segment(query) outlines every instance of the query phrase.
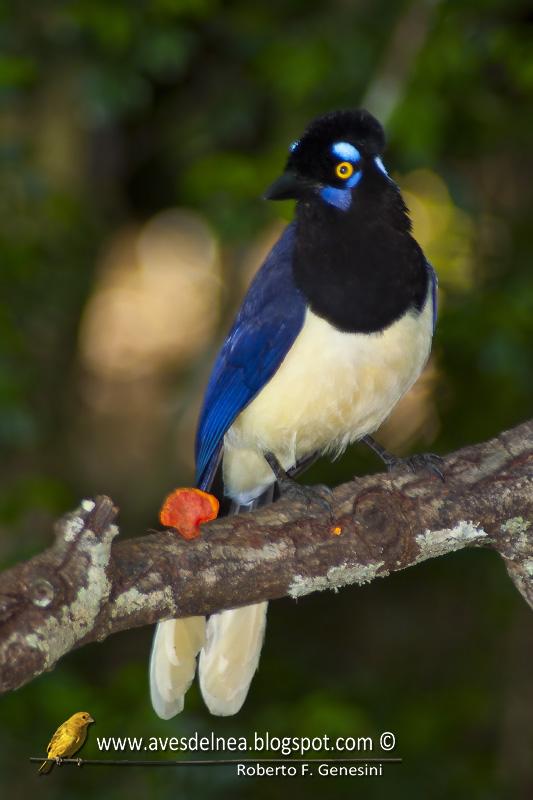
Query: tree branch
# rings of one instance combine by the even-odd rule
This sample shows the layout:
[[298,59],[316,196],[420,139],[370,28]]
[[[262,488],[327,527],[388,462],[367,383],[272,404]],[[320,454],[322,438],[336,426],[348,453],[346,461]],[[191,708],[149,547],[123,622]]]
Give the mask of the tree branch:
[[267,599],[289,596],[295,598],[314,591],[367,582],[426,560],[467,547],[490,547],[503,556],[509,575],[528,603],[533,606],[533,419],[487,442],[463,449],[445,458],[445,484],[426,473],[399,472],[358,477],[334,490],[331,520],[324,510],[282,500],[253,514],[219,519],[203,528],[202,537],[189,543],[168,531],[111,544],[119,529],[113,524],[117,511],[107,496],[85,501],[56,525],[56,541],[47,551],[3,573],[0,582],[0,691],[15,689],[54,665],[69,650],[119,631],[153,623],[164,618],[204,614]]

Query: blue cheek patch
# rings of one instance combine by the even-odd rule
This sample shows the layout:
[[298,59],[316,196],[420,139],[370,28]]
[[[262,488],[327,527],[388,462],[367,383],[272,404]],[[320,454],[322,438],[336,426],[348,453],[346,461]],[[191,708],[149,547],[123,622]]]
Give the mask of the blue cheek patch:
[[352,196],[351,191],[357,184],[360,180],[362,175],[362,171],[356,171],[346,182],[346,188],[339,188],[328,186],[321,189],[320,196],[328,203],[344,211],[348,210],[352,201]]
[[345,185],[350,189],[351,189],[356,186],[359,182],[362,176],[362,174],[361,170],[357,170],[359,171],[355,171],[353,175],[347,180]]
[[332,145],[332,153],[339,158],[345,160],[352,162],[360,161],[361,156],[357,148],[352,144],[345,142],[338,142]]
[[296,140],[290,144],[289,149],[289,150],[291,153],[295,151],[299,143],[299,140]]
[[345,211],[351,206],[351,193],[350,191],[327,186],[323,188],[320,192],[321,197],[328,203],[344,211]]

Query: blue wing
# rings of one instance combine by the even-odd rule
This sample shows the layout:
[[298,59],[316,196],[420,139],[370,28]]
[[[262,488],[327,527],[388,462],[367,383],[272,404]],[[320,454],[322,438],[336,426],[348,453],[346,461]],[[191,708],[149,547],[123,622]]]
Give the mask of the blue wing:
[[306,307],[303,296],[294,284],[292,273],[292,259],[295,237],[295,227],[293,223],[286,228],[251,284],[234,324],[219,353],[212,372],[205,395],[196,438],[196,482],[198,487],[205,490],[210,487],[219,462],[224,435],[238,415],[266,384],[275,373],[294,342],[303,325]]
[[430,263],[426,260],[426,265],[428,272],[430,283],[430,287],[432,299],[433,313],[433,333],[435,332],[438,310],[437,289],[438,291],[438,278],[436,273],[434,269]]

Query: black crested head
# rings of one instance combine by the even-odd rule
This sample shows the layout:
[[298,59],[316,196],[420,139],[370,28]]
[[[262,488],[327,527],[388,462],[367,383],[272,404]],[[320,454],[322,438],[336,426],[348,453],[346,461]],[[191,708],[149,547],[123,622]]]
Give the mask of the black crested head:
[[385,148],[385,135],[381,124],[367,111],[363,109],[333,111],[317,118],[309,124],[300,138],[292,144],[284,172],[281,178],[272,185],[266,194],[267,199],[298,199],[317,192],[323,187],[346,190],[356,186],[366,166],[383,171],[380,156]]
[[364,109],[354,109],[352,110],[342,110],[330,112],[315,119],[308,125],[302,136],[294,145],[289,157],[289,161],[303,158],[308,155],[317,155],[339,141],[345,141],[355,146],[363,156],[379,156],[384,152],[386,143],[385,134],[382,126],[377,119]]

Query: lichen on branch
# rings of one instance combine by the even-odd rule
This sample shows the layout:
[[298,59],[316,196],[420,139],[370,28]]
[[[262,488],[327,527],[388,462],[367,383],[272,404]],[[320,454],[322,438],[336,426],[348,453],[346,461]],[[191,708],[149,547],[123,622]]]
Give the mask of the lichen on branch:
[[202,537],[187,542],[168,531],[117,542],[116,509],[107,496],[83,501],[78,509],[57,522],[55,542],[48,550],[0,575],[0,691],[15,689],[56,664],[68,651],[119,631],[153,623],[165,618],[205,614],[282,596],[300,597],[311,592],[363,583],[469,546],[494,549],[504,560],[509,575],[527,602],[533,607],[533,421],[529,421],[491,440],[450,454],[443,462],[447,481],[443,484],[429,473],[398,472],[357,477],[333,491],[331,517],[326,510],[283,499],[252,514],[222,518],[202,527]]

